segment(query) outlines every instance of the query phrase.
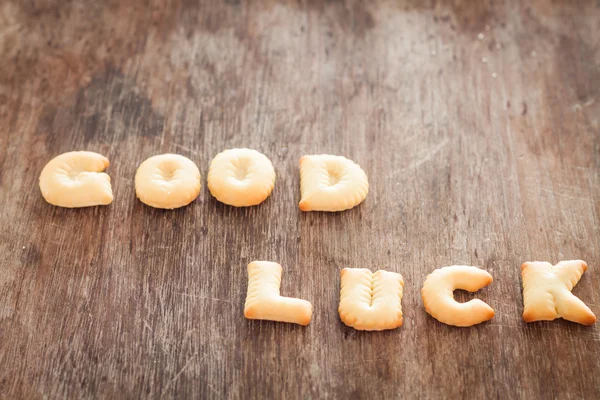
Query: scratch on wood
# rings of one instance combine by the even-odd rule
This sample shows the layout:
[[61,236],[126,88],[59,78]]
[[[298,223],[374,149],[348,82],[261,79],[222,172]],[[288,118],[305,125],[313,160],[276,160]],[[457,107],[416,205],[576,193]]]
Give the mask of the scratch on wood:
[[196,353],[187,359],[184,365],[175,375],[167,384],[164,389],[161,396],[165,396],[164,395],[168,390],[171,385],[178,380],[180,376],[185,370],[188,366],[190,362],[198,356],[198,354]]
[[224,302],[232,304],[233,303],[229,300],[222,299],[204,296],[190,294],[182,292],[178,292],[179,295],[193,298],[197,299],[206,300],[217,301]]
[[428,162],[440,151],[449,143],[449,140],[446,136],[442,141],[431,148],[424,154],[419,157],[415,162],[411,164],[411,166],[404,169],[415,169]]
[[146,320],[145,318],[143,321],[145,327],[153,333],[154,333],[153,329],[150,326]]

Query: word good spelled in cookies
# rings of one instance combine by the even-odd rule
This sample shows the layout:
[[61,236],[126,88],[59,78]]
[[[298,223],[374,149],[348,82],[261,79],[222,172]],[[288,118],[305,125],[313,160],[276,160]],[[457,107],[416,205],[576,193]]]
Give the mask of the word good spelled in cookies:
[[186,206],[198,197],[201,187],[199,170],[195,163],[183,156],[175,154],[164,154],[151,157],[146,160],[139,166],[135,176],[135,183],[136,195],[143,203],[152,207],[164,209],[173,209]]
[[353,268],[344,268],[341,272],[341,287],[339,309],[340,318],[345,324],[358,330],[378,331],[396,328],[402,326],[403,318],[401,303],[404,283],[403,278],[400,274],[381,270],[374,273],[367,269]]
[[579,259],[570,261],[562,261],[555,265],[545,262],[526,262],[521,267],[522,272],[524,305],[523,320],[527,322],[550,320],[561,318],[584,325],[591,325],[595,323],[596,318],[592,311],[577,297],[570,292],[579,281],[582,275],[587,269],[587,264]]
[[450,266],[437,269],[426,278],[422,290],[422,297],[426,311],[433,317],[439,321],[446,324],[461,327],[467,327],[487,321],[494,317],[494,310],[486,303],[478,299],[474,299],[464,303],[457,302],[453,296],[453,290],[460,289],[475,292],[491,283],[493,279],[489,273],[482,269],[472,266]]
[[367,176],[359,165],[344,157],[331,155],[305,155],[300,160],[301,190],[301,200],[298,207],[303,211],[325,211],[334,212],[350,209],[360,204],[367,195],[369,187]]
[[61,154],[48,162],[42,171],[39,180],[39,184],[43,197],[49,203],[56,206],[71,208],[85,207],[110,204],[113,199],[110,176],[103,172],[109,165],[109,159],[97,153],[85,151],[74,151]]
[[248,264],[247,268],[249,279],[247,295],[244,311],[244,316],[249,319],[255,319],[275,321],[293,323],[305,326],[310,323],[312,315],[312,306],[310,302],[300,299],[280,296],[280,286],[282,274],[282,266],[276,263],[265,261],[255,261]]
[[228,205],[239,207],[253,206],[262,203],[271,193],[274,187],[276,176],[272,163],[266,156],[255,150],[243,148],[225,150],[217,155],[211,163],[207,179],[210,192],[217,200]]

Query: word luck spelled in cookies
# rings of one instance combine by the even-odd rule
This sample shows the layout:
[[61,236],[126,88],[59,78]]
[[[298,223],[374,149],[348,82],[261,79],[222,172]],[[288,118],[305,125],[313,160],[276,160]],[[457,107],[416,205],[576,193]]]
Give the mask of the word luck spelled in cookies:
[[[402,301],[404,284],[402,276],[398,273],[380,270],[374,273],[367,269],[357,268],[344,268],[341,272],[341,288],[338,312],[343,323],[357,330],[378,331],[401,327],[403,323]],[[587,264],[580,260],[561,262],[554,266],[545,262],[529,262],[522,265],[523,276],[524,322],[551,320],[560,317],[585,325],[595,324],[596,317],[585,304],[570,292],[587,268]],[[489,305],[477,298],[461,304],[453,299],[453,291],[460,288],[474,293],[492,283],[492,276],[486,271],[474,266],[451,266],[437,269],[427,276],[422,289],[422,298],[426,312],[441,323],[459,327],[469,327],[492,319],[496,313]],[[280,296],[281,266],[273,262],[255,261],[248,265],[249,284],[244,314],[249,319],[259,319],[308,325],[312,315],[312,306],[308,301]]]

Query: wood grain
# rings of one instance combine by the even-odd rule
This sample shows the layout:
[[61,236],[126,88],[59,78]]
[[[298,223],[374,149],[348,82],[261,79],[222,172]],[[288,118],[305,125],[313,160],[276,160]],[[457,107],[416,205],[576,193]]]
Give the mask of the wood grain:
[[[596,1],[282,1],[116,1],[3,0],[0,9],[0,398],[557,398],[600,398],[600,330],[561,321],[523,324],[519,265],[528,260],[584,259],[591,266],[573,292],[600,314],[600,4]],[[279,176],[272,197],[258,207],[237,210],[214,201],[204,185],[199,199],[186,208],[167,212],[146,207],[135,198],[133,179],[136,166],[150,155],[173,151],[195,160],[205,178],[211,158],[223,149],[238,146],[258,149],[271,158]],[[402,272],[405,282],[403,328],[379,333],[357,332],[343,325],[338,317],[339,271],[346,266]],[[41,198],[36,181],[44,164],[56,154],[82,148],[108,156],[115,200],[111,206],[74,210],[52,207]],[[476,294],[497,311],[494,320],[471,329],[443,326],[425,313],[419,293],[423,280],[436,267],[454,264],[479,265],[494,275],[494,284]],[[360,207],[338,214],[299,212],[298,159],[313,152],[345,155],[360,164],[370,176],[370,194]],[[307,299],[315,305],[313,321],[309,327],[245,320],[242,313],[247,282],[246,263],[262,259],[280,262],[284,268],[282,294]],[[462,301],[474,296],[457,293]]]

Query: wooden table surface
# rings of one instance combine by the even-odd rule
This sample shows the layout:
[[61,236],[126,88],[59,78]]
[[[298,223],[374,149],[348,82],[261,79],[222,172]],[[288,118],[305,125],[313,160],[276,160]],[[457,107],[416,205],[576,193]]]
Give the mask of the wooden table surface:
[[[590,266],[573,292],[600,315],[600,3],[596,1],[318,1],[198,2],[178,0],[118,1],[5,0],[0,2],[0,392],[2,398],[473,398],[600,398],[600,329],[561,321],[523,324],[520,266],[523,261],[584,259]],[[337,313],[340,270],[346,266],[399,271],[405,278],[404,327],[380,333],[356,331],[342,324]],[[115,200],[110,206],[79,209],[56,208],[43,201],[38,186],[39,172],[50,158],[70,150],[92,150],[108,156]],[[370,194],[361,206],[339,214],[299,212],[299,157],[317,153],[343,154],[360,164],[370,177]],[[424,279],[434,268],[455,264],[478,265],[492,273],[494,284],[474,295],[457,292],[458,299],[482,298],[497,311],[494,320],[465,330],[444,325],[426,315],[419,292]],[[240,210],[218,203],[206,189],[205,179],[210,161],[221,150],[235,147],[257,148],[272,160],[278,175],[274,194],[260,206]],[[203,177],[202,194],[190,206],[170,212],[149,208],[136,199],[133,179],[137,165],[149,156],[168,152],[183,154],[198,164]],[[308,327],[243,319],[243,306],[247,284],[246,264],[253,260],[274,260],[284,266],[282,294],[312,301],[315,316]]]

